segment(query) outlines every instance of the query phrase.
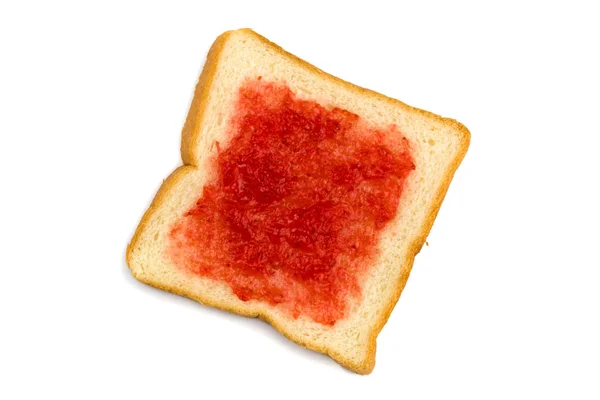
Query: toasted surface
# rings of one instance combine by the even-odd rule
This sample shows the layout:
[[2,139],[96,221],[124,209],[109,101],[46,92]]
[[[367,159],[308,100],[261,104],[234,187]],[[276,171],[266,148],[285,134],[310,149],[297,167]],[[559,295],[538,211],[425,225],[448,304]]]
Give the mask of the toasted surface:
[[[197,87],[183,131],[181,151],[184,165],[173,172],[163,184],[140,224],[128,248],[127,261],[132,272],[138,280],[161,289],[191,298],[204,304],[247,316],[258,317],[268,322],[284,335],[298,344],[329,355],[344,367],[362,374],[371,372],[375,362],[376,337],[388,318],[404,287],[415,257],[425,241],[453,175],[468,147],[470,135],[465,127],[454,120],[446,119],[336,78],[297,58],[249,29],[225,32],[213,44]],[[314,100],[321,104],[347,110],[374,124],[384,126],[395,124],[411,144],[411,151],[417,167],[407,180],[396,218],[386,226],[380,237],[379,254],[363,283],[362,299],[349,316],[329,328],[304,317],[295,319],[268,304],[253,300],[244,302],[234,295],[227,284],[183,273],[164,254],[169,228],[201,197],[203,187],[215,178],[214,162],[217,155],[216,141],[222,149],[228,146],[227,124],[230,111],[226,105],[232,104],[244,79],[258,76],[274,82],[284,82],[300,98]]]

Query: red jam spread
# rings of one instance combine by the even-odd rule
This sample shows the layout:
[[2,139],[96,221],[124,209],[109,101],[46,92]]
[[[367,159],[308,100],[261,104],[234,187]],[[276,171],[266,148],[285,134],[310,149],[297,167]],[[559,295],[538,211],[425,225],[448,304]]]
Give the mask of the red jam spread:
[[383,128],[372,126],[355,114],[338,108],[330,108],[297,97],[287,86],[258,80],[247,81],[240,90],[230,128],[230,142],[216,157],[217,179],[206,187],[196,204],[175,223],[170,232],[168,253],[176,265],[193,274],[226,282],[241,301],[255,300],[276,305],[294,318],[305,316],[321,324],[330,325],[344,318],[361,295],[361,284],[376,255],[379,235],[389,221],[396,215],[405,179],[415,167],[407,140],[392,126]]

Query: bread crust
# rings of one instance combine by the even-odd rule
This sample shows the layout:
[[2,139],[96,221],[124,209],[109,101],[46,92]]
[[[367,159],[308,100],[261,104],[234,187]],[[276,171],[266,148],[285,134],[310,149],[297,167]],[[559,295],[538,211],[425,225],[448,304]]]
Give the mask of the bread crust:
[[345,368],[360,374],[369,374],[375,366],[376,338],[387,321],[403,290],[411,271],[415,256],[419,253],[430,231],[455,172],[466,154],[470,141],[470,132],[465,126],[455,120],[443,117],[408,105],[400,101],[365,88],[360,87],[329,74],[288,52],[250,29],[246,28],[237,31],[253,36],[265,44],[302,67],[319,75],[321,79],[333,81],[360,96],[377,98],[402,108],[409,112],[416,113],[450,127],[459,137],[459,149],[449,165],[420,232],[409,246],[408,254],[401,268],[402,273],[395,285],[393,295],[384,309],[382,316],[373,326],[368,339],[367,355],[363,361],[358,363],[339,354],[333,354],[324,346],[309,342],[282,327],[270,316],[261,312],[252,312],[227,304],[212,301],[207,297],[148,279],[146,274],[132,267],[133,263],[133,251],[152,217],[163,204],[165,196],[187,172],[193,171],[196,167],[195,160],[199,159],[194,145],[199,137],[208,97],[215,74],[218,69],[221,54],[226,42],[235,31],[229,31],[222,34],[216,39],[208,53],[206,62],[196,87],[194,97],[182,133],[181,154],[184,165],[178,168],[164,181],[150,206],[144,215],[127,249],[126,259],[128,265],[136,279],[156,288],[192,299],[202,304],[249,317],[256,317],[270,324],[285,337],[306,348],[328,355]]

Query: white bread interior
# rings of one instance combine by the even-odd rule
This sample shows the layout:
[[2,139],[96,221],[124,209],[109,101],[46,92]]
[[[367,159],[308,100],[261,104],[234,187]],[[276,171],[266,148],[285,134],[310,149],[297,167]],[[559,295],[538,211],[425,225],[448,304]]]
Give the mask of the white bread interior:
[[[400,102],[350,84],[327,74],[287,53],[249,29],[226,32],[218,38],[210,52],[184,129],[182,141],[182,157],[185,165],[176,170],[164,183],[142,221],[128,248],[128,265],[137,279],[150,285],[191,298],[205,304],[267,321],[288,338],[303,346],[327,354],[346,368],[362,374],[371,372],[374,366],[376,337],[397,301],[411,269],[414,257],[424,243],[454,172],[466,152],[470,136],[468,130],[455,121],[410,107]],[[167,235],[174,223],[193,206],[202,193],[203,187],[215,177],[214,163],[217,152],[215,141],[223,149],[228,145],[227,126],[240,86],[246,78],[259,76],[267,82],[284,82],[298,97],[313,100],[325,106],[345,109],[378,126],[396,125],[400,133],[408,139],[416,168],[407,178],[396,218],[386,226],[380,237],[378,256],[363,282],[363,295],[348,317],[335,323],[333,327],[321,325],[305,317],[294,319],[277,308],[255,300],[242,302],[225,283],[187,274],[171,263],[165,252]]]

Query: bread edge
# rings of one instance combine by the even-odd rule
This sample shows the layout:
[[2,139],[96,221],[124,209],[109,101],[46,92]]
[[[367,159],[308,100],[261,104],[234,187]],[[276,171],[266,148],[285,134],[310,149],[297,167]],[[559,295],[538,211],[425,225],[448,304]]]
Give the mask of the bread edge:
[[[182,131],[181,154],[184,165],[179,167],[163,182],[150,206],[142,218],[130,243],[127,248],[126,261],[135,278],[141,282],[165,291],[186,297],[208,306],[249,317],[256,317],[268,323],[288,339],[304,347],[327,355],[343,367],[362,375],[370,374],[375,367],[376,339],[398,301],[410,274],[416,256],[420,251],[432,227],[455,172],[465,156],[470,143],[470,132],[464,125],[453,119],[445,118],[431,112],[410,106],[400,101],[371,90],[353,84],[323,71],[311,64],[286,51],[276,44],[248,28],[244,28],[236,31],[228,31],[218,36],[208,52],[206,62],[195,89],[195,93]],[[188,168],[195,168],[194,160],[198,158],[191,144],[195,142],[200,133],[197,127],[201,126],[207,102],[209,90],[215,74],[223,47],[231,35],[236,32],[241,32],[252,35],[284,56],[319,75],[324,79],[331,80],[362,96],[375,97],[407,110],[435,120],[451,128],[459,137],[459,150],[445,173],[445,178],[438,191],[432,207],[420,233],[409,247],[409,254],[402,268],[403,272],[395,287],[395,291],[382,316],[374,325],[368,339],[367,355],[363,362],[355,363],[351,360],[329,352],[327,348],[305,341],[282,328],[267,315],[260,312],[252,313],[225,304],[215,303],[195,294],[145,279],[144,272],[134,268],[132,251],[153,214],[162,204],[164,196]]]

